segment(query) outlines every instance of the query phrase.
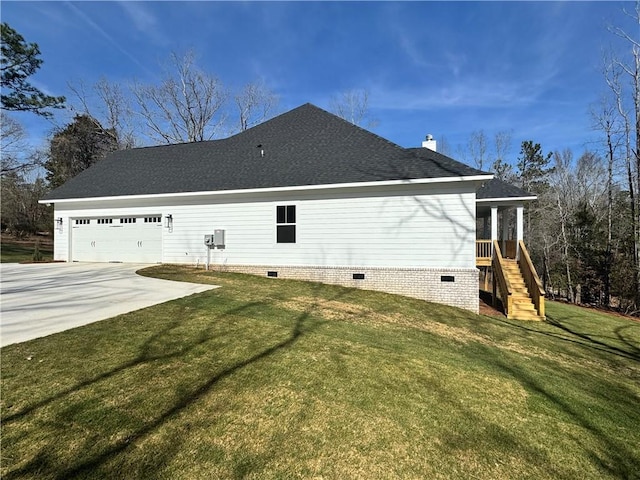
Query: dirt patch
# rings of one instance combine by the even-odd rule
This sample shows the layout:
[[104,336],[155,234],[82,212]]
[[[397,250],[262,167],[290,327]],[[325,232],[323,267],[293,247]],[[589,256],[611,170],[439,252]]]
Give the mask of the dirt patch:
[[306,297],[297,297],[283,303],[284,308],[298,312],[306,312],[315,313],[327,320],[341,320],[371,326],[394,325],[409,328],[413,328],[451,339],[463,343],[474,341],[486,343],[490,342],[490,338],[471,332],[464,328],[456,327],[433,321],[418,322],[410,320],[399,312],[388,314],[380,313],[366,307],[338,301]]
[[493,301],[491,293],[481,290],[479,292],[479,313],[482,315],[486,315],[496,317],[500,317],[505,318],[500,302],[498,302],[498,307],[493,307]]
[[[598,362],[590,362],[583,358],[578,359],[556,352],[551,352],[529,344],[524,345],[513,342],[501,342],[489,336],[471,331],[467,328],[450,325],[426,319],[422,321],[416,321],[397,312],[386,314],[377,312],[364,306],[332,300],[307,297],[296,297],[283,303],[281,307],[297,312],[306,312],[318,315],[329,321],[345,321],[370,326],[394,326],[415,329],[433,334],[465,345],[471,342],[477,342],[490,347],[505,350],[528,357],[537,357],[567,365],[578,364],[594,368],[600,368],[615,374],[618,370],[613,367],[604,366]],[[503,313],[485,304],[486,310],[492,316],[505,318]]]
[[496,317],[500,317],[505,318],[505,315],[498,309],[480,300],[479,305],[479,311],[480,315],[484,315]]
[[[301,297],[297,297],[283,303],[284,308],[298,312],[311,312],[318,313],[324,318],[328,320],[356,320],[360,317],[368,317],[376,313],[371,310],[364,307],[348,303],[331,300],[327,300],[319,298]],[[363,321],[358,323],[368,323]]]

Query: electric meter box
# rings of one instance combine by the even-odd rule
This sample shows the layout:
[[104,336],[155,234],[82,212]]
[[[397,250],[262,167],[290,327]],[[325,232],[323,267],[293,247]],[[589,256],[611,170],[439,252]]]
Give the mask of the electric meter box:
[[225,230],[221,229],[216,229],[214,232],[214,237],[213,242],[216,247],[224,247],[225,245]]
[[205,245],[210,247],[214,246],[214,235],[205,235],[204,238],[204,243]]

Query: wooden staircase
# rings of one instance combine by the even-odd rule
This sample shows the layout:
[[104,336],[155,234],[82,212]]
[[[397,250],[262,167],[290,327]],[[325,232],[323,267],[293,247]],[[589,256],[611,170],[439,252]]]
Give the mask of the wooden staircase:
[[496,308],[498,296],[502,302],[503,308],[507,318],[519,320],[545,320],[545,293],[523,241],[519,241],[516,250],[509,255],[518,259],[503,257],[498,240],[494,240],[492,244],[491,257],[492,287],[493,304]]
[[503,271],[511,288],[511,309],[507,312],[507,317],[511,319],[524,320],[544,320],[544,317],[539,316],[526,284],[518,262],[516,260],[504,258],[502,262]]

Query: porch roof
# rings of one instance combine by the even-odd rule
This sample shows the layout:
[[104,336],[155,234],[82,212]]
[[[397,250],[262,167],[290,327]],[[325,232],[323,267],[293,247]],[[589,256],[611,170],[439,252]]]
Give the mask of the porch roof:
[[537,196],[520,188],[499,179],[495,178],[484,183],[482,187],[476,191],[476,215],[478,218],[489,217],[492,207],[498,207],[502,210],[521,206],[526,202],[536,200]]
[[476,203],[501,202],[513,202],[513,204],[520,204],[524,201],[529,201],[536,200],[537,196],[522,189],[497,178],[493,178],[485,183],[476,193]]

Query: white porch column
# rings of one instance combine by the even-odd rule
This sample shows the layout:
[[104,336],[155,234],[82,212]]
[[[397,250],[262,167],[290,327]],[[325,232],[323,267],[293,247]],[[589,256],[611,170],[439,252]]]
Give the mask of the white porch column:
[[516,228],[516,239],[517,245],[516,247],[517,257],[519,260],[519,253],[520,255],[519,247],[519,243],[523,238],[523,205],[519,205],[516,210],[517,214],[516,223],[517,227]]
[[492,206],[491,209],[491,238],[492,242],[498,239],[498,207],[496,206]]
[[516,240],[518,241],[523,240],[523,205],[519,205],[518,207],[517,205],[517,236]]

